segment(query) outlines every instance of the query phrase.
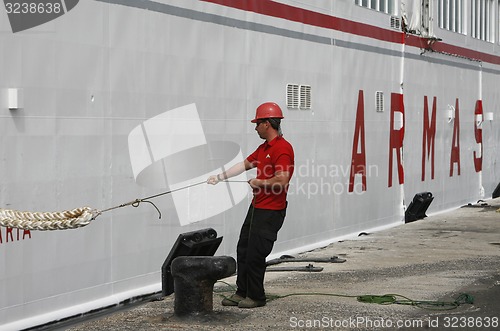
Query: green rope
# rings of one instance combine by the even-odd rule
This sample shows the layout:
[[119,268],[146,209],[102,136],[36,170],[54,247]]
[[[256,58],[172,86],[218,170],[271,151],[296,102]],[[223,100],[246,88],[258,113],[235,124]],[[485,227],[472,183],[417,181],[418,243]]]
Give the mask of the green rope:
[[[450,310],[458,308],[462,304],[474,304],[474,297],[466,293],[462,293],[453,301],[430,301],[414,300],[399,294],[371,295],[347,295],[331,293],[311,292],[304,292],[302,293],[293,293],[282,295],[274,295],[266,294],[266,300],[267,302],[288,297],[305,295],[312,296],[328,296],[348,298],[356,298],[358,302],[367,303],[371,303],[383,305],[397,304],[402,305],[409,305],[428,310]],[[233,292],[236,290],[234,286],[222,281],[218,282],[225,284],[229,289],[214,289],[214,293],[215,293],[225,298],[228,298],[220,292]]]
[[357,300],[360,302],[368,303],[385,304],[391,304],[396,303],[396,297],[392,295],[383,295],[379,296],[375,295],[363,295],[361,296],[357,296]]
[[392,304],[409,305],[424,309],[433,310],[450,310],[458,308],[461,304],[473,304],[474,300],[473,296],[465,293],[461,293],[454,301],[432,301],[414,300],[401,295],[395,294],[388,294],[379,296],[375,295],[370,295],[358,296],[358,301],[367,303],[388,304]]
[[328,293],[314,292],[306,292],[304,293],[292,293],[284,295],[266,295],[267,301],[272,301],[274,300],[288,297],[293,296],[307,295],[307,296],[311,295],[318,296],[331,296],[349,298],[355,298],[358,296]]

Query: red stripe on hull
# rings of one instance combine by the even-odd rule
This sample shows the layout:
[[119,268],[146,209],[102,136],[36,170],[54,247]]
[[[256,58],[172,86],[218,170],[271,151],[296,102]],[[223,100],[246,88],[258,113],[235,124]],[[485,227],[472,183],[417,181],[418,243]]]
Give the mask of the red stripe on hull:
[[404,44],[422,49],[427,49],[438,52],[442,52],[491,63],[496,64],[500,64],[500,57],[495,55],[481,52],[466,48],[444,43],[437,41],[431,45],[428,44],[428,39],[412,35],[405,35],[403,32],[393,31],[375,26],[336,17],[268,0],[200,0],[203,1],[264,15],[302,23],[313,26],[335,30],[347,33],[399,44]]

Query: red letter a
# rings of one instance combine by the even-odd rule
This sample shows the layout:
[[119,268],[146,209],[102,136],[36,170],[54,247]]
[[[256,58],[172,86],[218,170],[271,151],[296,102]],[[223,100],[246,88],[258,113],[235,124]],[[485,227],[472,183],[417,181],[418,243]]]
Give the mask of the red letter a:
[[[355,130],[353,141],[350,175],[348,192],[353,192],[354,188],[354,179],[356,174],[361,174],[362,178],[362,191],[366,191],[366,164],[365,141],[364,109],[364,99],[363,92],[364,91],[360,90],[358,96],[358,101],[356,117]],[[358,148],[360,143],[360,150]],[[359,141],[361,138],[361,142]]]

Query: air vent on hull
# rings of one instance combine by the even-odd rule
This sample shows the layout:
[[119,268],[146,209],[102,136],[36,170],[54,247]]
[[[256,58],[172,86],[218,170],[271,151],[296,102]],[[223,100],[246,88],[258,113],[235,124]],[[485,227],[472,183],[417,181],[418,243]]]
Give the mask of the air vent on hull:
[[401,19],[399,17],[391,16],[390,19],[390,27],[396,30],[401,30]]
[[308,110],[312,108],[311,87],[310,85],[292,84],[287,84],[286,97],[286,104],[288,108],[293,109],[297,109]]

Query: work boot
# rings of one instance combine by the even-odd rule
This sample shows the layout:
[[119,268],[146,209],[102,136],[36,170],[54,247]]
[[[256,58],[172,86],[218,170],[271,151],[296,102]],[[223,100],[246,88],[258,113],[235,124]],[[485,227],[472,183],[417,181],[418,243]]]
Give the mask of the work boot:
[[266,305],[266,301],[264,299],[263,301],[259,300],[254,300],[248,297],[243,300],[242,300],[238,303],[238,307],[241,308],[252,308],[261,307]]
[[233,295],[227,298],[224,298],[222,301],[222,305],[225,306],[238,306],[239,302],[240,302],[246,298],[244,298],[237,294],[233,294]]

